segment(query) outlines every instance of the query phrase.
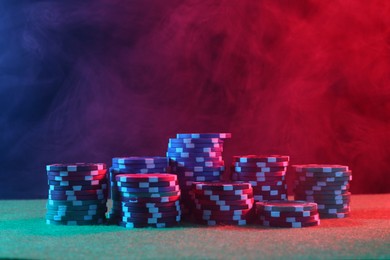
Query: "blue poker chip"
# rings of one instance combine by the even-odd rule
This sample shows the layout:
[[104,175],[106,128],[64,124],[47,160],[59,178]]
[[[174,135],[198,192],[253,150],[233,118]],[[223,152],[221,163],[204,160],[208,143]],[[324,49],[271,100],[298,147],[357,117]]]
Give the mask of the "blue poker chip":
[[61,225],[74,226],[93,225],[100,225],[104,223],[105,221],[105,219],[101,218],[102,219],[91,220],[87,220],[83,221],[83,220],[78,221],[72,220],[62,220],[58,221],[56,220],[46,219],[46,224],[51,225]]
[[144,174],[153,173],[165,173],[167,172],[167,168],[163,169],[165,168],[159,169],[161,168],[153,169],[127,169],[129,168],[124,169],[114,168],[110,168],[110,173],[117,174],[136,174],[140,173]]
[[200,157],[209,158],[213,158],[217,157],[217,158],[221,157],[222,159],[222,153],[220,152],[207,152],[199,153],[181,152],[182,153],[176,152],[167,152],[166,154],[169,159],[173,158],[171,157],[178,158],[187,158]]
[[222,175],[224,173],[220,171],[213,171],[203,172],[185,171],[177,171],[175,172],[177,173],[179,180],[181,176],[186,177],[199,177],[203,176],[207,177],[211,176],[218,177]]
[[107,168],[105,163],[72,163],[70,164],[51,164],[46,166],[46,170],[49,171],[60,171],[77,172],[81,172],[97,170],[102,170]]
[[112,159],[112,163],[117,164],[127,164],[131,165],[136,164],[134,165],[145,164],[163,164],[167,162],[167,158],[165,157],[116,157]]
[[167,192],[176,191],[180,191],[180,189],[178,185],[174,186],[166,187],[158,187],[140,188],[121,187],[118,187],[119,192],[138,193],[147,193],[145,192],[154,193]]
[[199,166],[189,167],[191,166],[185,167],[178,167],[178,166],[173,170],[175,173],[179,173],[187,171],[198,172],[213,172],[218,171],[222,172],[226,169],[225,168],[224,166],[214,167],[207,167]]
[[76,177],[95,176],[99,176],[106,175],[107,171],[107,169],[102,169],[104,170],[85,171],[81,172],[69,171],[47,171],[47,175],[50,176],[70,177]]
[[199,157],[191,156],[189,157],[173,157],[169,158],[169,164],[177,162],[190,163],[199,163],[206,162],[219,163],[224,162],[222,158],[223,157],[213,157],[203,156]]
[[48,180],[48,185],[61,186],[67,187],[82,186],[100,186],[106,183],[108,181],[105,179],[103,180],[94,180],[76,181],[62,181]]
[[115,181],[117,182],[111,182],[111,184],[116,186],[119,187],[139,188],[160,187],[166,187],[173,186],[177,185],[177,181],[163,181],[151,183],[149,182],[121,182]]
[[83,186],[79,185],[71,186],[63,186],[49,185],[49,190],[60,191],[76,191],[91,190],[98,189],[102,190],[106,190],[107,188],[107,184],[100,184],[102,185],[88,186]]
[[166,228],[173,227],[177,226],[178,222],[174,221],[175,222],[168,222],[151,224],[137,223],[125,221],[121,221],[117,224],[120,226],[131,229],[138,228],[154,227],[155,228]]
[[222,140],[219,138],[169,138],[169,143],[175,144],[173,143],[180,144],[186,143],[203,144],[223,144],[223,140]]
[[168,148],[187,148],[185,149],[192,148],[197,148],[195,149],[204,148],[223,148],[223,144],[221,143],[168,143]]
[[178,139],[189,138],[195,139],[204,138],[208,139],[209,138],[214,138],[225,139],[233,137],[231,133],[179,133],[175,135]]
[[211,153],[209,152],[217,153],[221,153],[223,152],[223,148],[209,147],[191,148],[175,147],[173,148],[169,148],[168,147],[167,152],[178,153]]
[[153,164],[142,164],[137,165],[133,164],[124,164],[112,163],[112,168],[135,169],[148,169],[165,168],[167,167],[168,161],[163,162],[165,163]]

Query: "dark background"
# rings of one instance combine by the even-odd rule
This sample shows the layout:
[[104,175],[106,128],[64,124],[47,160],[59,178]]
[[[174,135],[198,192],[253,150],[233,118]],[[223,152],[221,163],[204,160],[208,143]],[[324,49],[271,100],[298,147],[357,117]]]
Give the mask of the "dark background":
[[291,163],[335,163],[349,165],[353,171],[352,193],[377,193],[390,192],[390,14],[390,1],[345,0],[334,1],[218,0],[201,1],[183,0],[159,0],[35,1],[0,1],[0,198],[43,198],[47,196],[45,165],[58,162],[109,162],[113,156],[146,155],[164,155],[168,140],[178,132],[232,132],[233,138],[225,143],[227,162],[234,155],[253,153],[274,153],[291,155]]

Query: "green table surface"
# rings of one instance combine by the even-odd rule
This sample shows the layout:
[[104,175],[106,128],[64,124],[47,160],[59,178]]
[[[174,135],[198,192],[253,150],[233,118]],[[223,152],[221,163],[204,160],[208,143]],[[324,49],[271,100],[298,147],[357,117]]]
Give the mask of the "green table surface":
[[351,204],[352,212],[351,217],[344,219],[322,219],[320,227],[290,229],[284,228],[268,228],[256,225],[237,227],[233,226],[215,227],[209,227],[185,223],[175,228],[157,229],[153,228],[133,229],[127,229],[117,226],[57,226],[47,225],[44,218],[46,200],[6,200],[0,201],[0,258],[56,259],[212,259],[347,259],[390,258],[390,194],[382,195],[353,195]]

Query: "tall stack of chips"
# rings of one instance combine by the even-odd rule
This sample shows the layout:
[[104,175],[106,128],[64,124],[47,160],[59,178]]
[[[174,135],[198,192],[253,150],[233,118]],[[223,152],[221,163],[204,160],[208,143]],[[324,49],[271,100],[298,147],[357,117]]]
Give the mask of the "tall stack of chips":
[[320,222],[317,205],[316,203],[301,201],[293,201],[281,200],[279,201],[256,202],[256,208],[257,214],[259,218],[260,224],[264,226],[275,227],[282,227],[297,228],[314,226],[318,226]]
[[118,224],[127,228],[150,227],[168,227],[176,225],[181,219],[181,212],[179,203],[180,193],[180,189],[178,184],[176,175],[170,174],[156,173],[158,174],[120,174],[115,177],[119,191],[122,208],[121,211],[121,220]]
[[63,225],[93,225],[103,223],[105,219],[107,196],[107,192],[106,165],[102,163],[79,163],[75,164],[52,164],[46,166],[48,180],[49,190],[47,206],[46,221],[47,224]]
[[307,164],[305,165],[295,165],[292,167],[296,170],[295,191],[294,189],[295,199],[310,201],[318,203],[318,209],[321,218],[343,218],[349,216],[350,212],[350,207],[349,205],[351,197],[351,193],[349,191],[349,183],[352,179],[352,173],[348,168],[348,166],[338,165]]
[[175,136],[177,137],[169,139],[167,154],[172,173],[177,174],[181,188],[183,192],[181,199],[184,213],[189,213],[189,209],[193,206],[192,203],[190,193],[192,183],[198,181],[212,181],[219,180],[225,169],[222,157],[224,139],[231,138],[231,133],[204,133],[198,134],[194,133],[190,134],[180,134],[180,133]]
[[137,174],[160,173],[166,173],[168,165],[167,158],[165,157],[118,157],[112,159],[112,166],[109,173],[110,183],[110,193],[112,201],[112,207],[109,214],[109,219],[111,223],[116,223],[120,221],[121,212],[122,206],[120,200],[120,196],[117,185],[116,181],[115,176],[119,174]]
[[286,176],[286,172],[289,161],[289,156],[275,155],[248,155],[244,156],[234,156],[231,169],[232,171],[232,180],[243,181],[250,183],[253,188],[253,192],[255,201],[274,200],[282,200],[287,199],[287,188],[285,176]]
[[195,205],[195,209],[193,209],[193,214],[197,223],[205,224],[210,226],[219,225],[246,225],[248,221],[250,221],[253,214],[252,208],[254,203],[252,188],[251,184],[239,182],[224,182],[219,181],[215,182],[194,182],[192,185],[192,194]]

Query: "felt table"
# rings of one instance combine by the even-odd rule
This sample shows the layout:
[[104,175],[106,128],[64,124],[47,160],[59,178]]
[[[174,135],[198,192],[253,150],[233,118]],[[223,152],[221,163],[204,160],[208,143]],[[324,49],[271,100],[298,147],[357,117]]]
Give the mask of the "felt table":
[[153,228],[133,229],[127,229],[117,226],[54,226],[45,224],[45,206],[46,200],[6,200],[0,201],[0,258],[57,259],[174,259],[180,258],[203,259],[262,259],[266,258],[287,259],[323,259],[390,258],[390,193],[381,195],[353,195],[351,204],[352,212],[351,217],[343,219],[323,219],[319,227],[289,229],[285,228],[268,228],[256,225],[242,226],[207,227],[188,223],[183,223],[176,228],[157,229]]

